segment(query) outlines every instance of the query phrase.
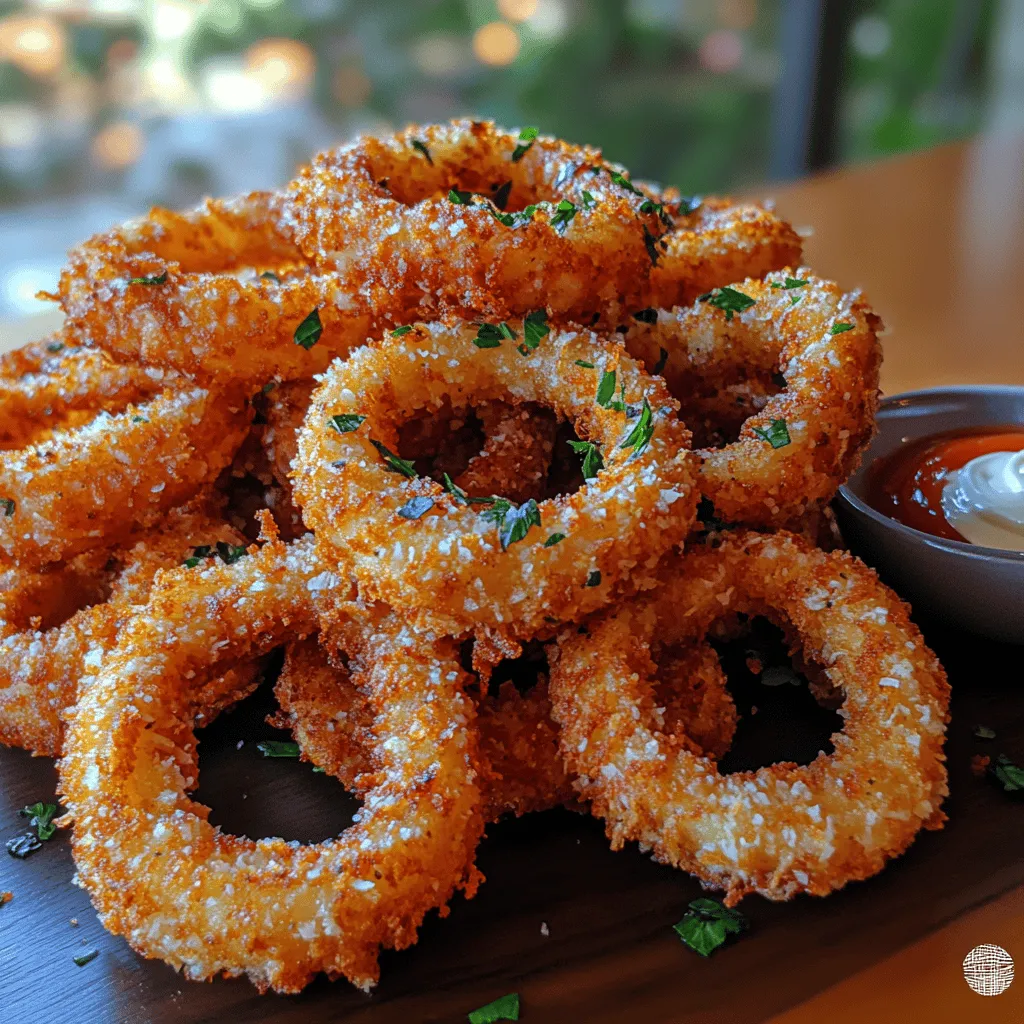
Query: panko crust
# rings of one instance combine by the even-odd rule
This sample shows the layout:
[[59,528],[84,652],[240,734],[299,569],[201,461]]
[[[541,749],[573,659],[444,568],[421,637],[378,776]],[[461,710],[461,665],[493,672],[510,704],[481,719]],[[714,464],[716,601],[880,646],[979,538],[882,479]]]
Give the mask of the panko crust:
[[[948,793],[943,746],[950,693],[945,673],[909,618],[909,608],[878,581],[875,573],[847,554],[821,552],[796,536],[739,533],[726,536],[719,545],[693,548],[678,564],[666,564],[662,587],[644,599],[609,611],[590,622],[588,637],[565,631],[551,677],[552,714],[561,727],[561,748],[568,768],[579,776],[578,790],[604,820],[615,848],[634,839],[660,860],[696,874],[707,887],[725,889],[730,905],[751,891],[779,901],[803,892],[819,896],[879,872],[888,860],[906,850],[921,827],[941,827],[941,803]],[[684,738],[667,735],[650,707],[652,639],[669,644],[699,641],[716,621],[738,611],[782,621],[803,646],[803,657],[821,664],[830,683],[844,694],[845,730],[833,736],[834,752],[803,766],[783,764],[721,776],[712,760],[696,755]]]

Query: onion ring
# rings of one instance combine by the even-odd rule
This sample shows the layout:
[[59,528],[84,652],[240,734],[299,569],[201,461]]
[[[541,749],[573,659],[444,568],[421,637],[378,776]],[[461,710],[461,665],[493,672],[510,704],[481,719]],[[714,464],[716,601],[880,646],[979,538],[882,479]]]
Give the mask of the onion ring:
[[[107,652],[140,604],[145,602],[158,570],[176,567],[201,544],[211,549],[220,542],[231,552],[245,540],[210,510],[182,509],[171,513],[166,523],[119,550],[105,549],[88,553],[69,565],[52,567],[37,573],[15,568],[4,573],[0,605],[0,743],[26,748],[39,757],[60,755],[64,711],[73,705],[80,688],[90,682]],[[207,719],[247,694],[259,681],[255,665],[234,669],[203,689],[196,701],[197,718]]]
[[410,945],[426,912],[444,904],[458,887],[474,888],[479,878],[471,863],[481,831],[472,704],[462,693],[463,677],[451,641],[424,642],[382,610],[353,626],[362,643],[350,661],[376,715],[373,754],[377,774],[353,826],[336,839],[306,847],[276,839],[251,840],[222,834],[206,820],[208,811],[186,795],[196,782],[195,746],[186,709],[189,676],[208,676],[316,628],[312,594],[332,585],[307,540],[287,546],[274,541],[234,564],[166,574],[157,581],[144,612],[134,618],[69,717],[60,784],[75,824],[72,844],[79,880],[89,893],[104,925],[143,955],[162,959],[193,979],[246,974],[260,990],[298,992],[318,972],[346,976],[364,990],[376,983],[378,947]]
[[363,137],[316,157],[288,187],[283,204],[297,244],[320,272],[331,276],[341,288],[366,295],[372,308],[407,311],[408,318],[450,314],[505,318],[547,308],[555,318],[571,317],[584,322],[608,308],[638,308],[657,253],[654,245],[666,229],[652,202],[592,147],[574,146],[549,137],[535,137],[523,153],[516,134],[496,128],[493,123],[457,120],[447,124],[415,127],[382,139]]
[[[516,638],[534,638],[560,620],[569,620],[607,604],[614,594],[641,581],[664,552],[683,539],[693,521],[696,498],[688,434],[662,381],[648,376],[618,346],[583,331],[551,331],[526,358],[511,341],[481,350],[476,326],[415,326],[407,334],[367,345],[331,367],[314,396],[300,440],[295,475],[296,496],[325,561],[354,576],[363,595],[411,613],[418,625],[454,634],[478,627]],[[417,410],[439,404],[446,395],[462,402],[496,399],[538,403],[573,421],[579,435],[601,447],[605,468],[578,492],[513,509],[492,503],[490,516],[477,515],[457,492],[449,493],[431,479],[407,478],[415,472],[392,452],[398,424]]]
[[740,375],[781,373],[785,386],[779,393],[768,396],[757,413],[744,421],[738,440],[720,449],[699,449],[701,493],[713,504],[715,517],[727,523],[772,528],[803,517],[806,513],[827,504],[857,465],[874,432],[881,350],[876,336],[881,322],[858,293],[846,294],[835,284],[815,277],[804,267],[793,276],[788,271],[722,289],[687,308],[658,312],[653,323],[635,323],[624,337],[627,351],[650,367],[657,364],[673,395],[726,387]]
[[[705,886],[725,889],[729,905],[751,891],[779,901],[801,892],[821,895],[878,872],[890,858],[906,850],[921,827],[942,827],[941,802],[948,792],[942,747],[950,693],[944,672],[910,620],[907,607],[862,564],[846,554],[820,552],[796,537],[741,532],[727,536],[718,547],[697,547],[667,572],[662,588],[649,597],[610,611],[590,622],[586,636],[567,631],[559,641],[561,653],[552,670],[551,697],[567,768],[579,775],[579,791],[605,821],[615,849],[632,839],[653,850],[656,859],[695,873]],[[835,751],[803,767],[785,763],[724,776],[680,737],[666,735],[650,701],[650,644],[699,642],[710,627],[736,611],[784,619],[809,656],[822,665],[830,683],[845,693],[845,729],[833,737]]]

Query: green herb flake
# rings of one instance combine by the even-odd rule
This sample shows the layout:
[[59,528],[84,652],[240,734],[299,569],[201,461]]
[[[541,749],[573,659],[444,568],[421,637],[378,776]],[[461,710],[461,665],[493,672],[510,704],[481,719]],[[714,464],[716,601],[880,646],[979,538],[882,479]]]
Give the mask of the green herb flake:
[[544,548],[553,547],[565,539],[566,535],[559,532],[554,532],[545,541],[543,545]]
[[593,369],[595,368],[595,364],[592,363],[585,360],[575,360],[575,365],[582,367],[582,368]]
[[546,310],[542,309],[530,313],[525,317],[523,322],[524,342],[527,349],[532,350],[537,349],[542,339],[549,334],[551,329],[546,319]]
[[988,772],[1003,788],[1004,792],[1010,793],[1024,791],[1024,769],[1013,762],[1005,754],[1001,754],[989,765]]
[[145,417],[137,414],[132,416],[131,423],[147,423],[151,422]]
[[418,139],[413,139],[410,143],[413,149],[422,154],[427,161],[429,165],[433,166],[433,162],[432,157],[428,148],[424,142]]
[[779,449],[788,446],[791,442],[786,419],[773,419],[768,428],[753,428],[753,432],[771,445],[773,449]]
[[204,560],[213,554],[213,548],[209,545],[201,545],[193,548],[193,555],[184,560],[183,565],[188,568],[195,568]]
[[611,180],[617,185],[636,195],[644,196],[643,192],[633,184],[631,180],[626,177],[621,172],[609,170]]
[[592,209],[597,204],[597,200],[589,190],[583,190],[581,194],[582,196],[584,209]]
[[597,445],[589,441],[579,441],[569,440],[568,443],[575,453],[582,456],[582,472],[585,479],[589,480],[595,478],[603,466],[603,458]]
[[711,305],[725,312],[727,321],[732,321],[734,313],[741,313],[755,304],[756,300],[748,295],[730,286],[725,286],[700,296],[697,301],[707,302]]
[[695,196],[689,197],[682,197],[679,202],[679,215],[688,216],[695,212],[702,205],[703,201],[702,197]]
[[99,956],[99,949],[95,949],[76,955],[72,958],[77,967],[83,967],[95,959]]
[[586,588],[596,587],[600,585],[602,578],[601,570],[594,570],[589,573],[585,586]]
[[644,224],[643,230],[644,234],[644,242],[652,265],[657,265],[659,255],[655,237]]
[[265,740],[256,744],[258,750],[267,758],[298,759],[300,755],[300,749],[298,743],[291,741]]
[[650,325],[657,323],[658,317],[658,313],[656,309],[652,308],[645,308],[632,314],[634,319],[642,323]]
[[524,538],[532,526],[541,526],[540,508],[534,499],[530,499],[518,507],[504,498],[494,498],[490,507],[481,514],[487,520],[495,522],[498,527],[500,544],[503,550]]
[[0,501],[0,509],[5,517],[11,517],[14,515],[16,507],[16,501],[12,498],[2,498]]
[[158,275],[134,277],[130,278],[128,282],[129,285],[144,285],[148,286],[161,285],[166,283],[168,276],[166,270]]
[[701,956],[708,957],[714,951],[725,943],[729,935],[739,934],[748,927],[748,921],[743,915],[712,899],[700,898],[690,903],[686,914],[673,928],[683,943]]
[[330,417],[328,421],[330,428],[342,434],[355,431],[366,420],[366,416],[355,414],[337,414]]
[[455,189],[453,188],[449,190],[447,197],[451,202],[457,205],[471,205],[472,199],[472,193],[468,191]]
[[510,993],[499,998],[488,1004],[473,1011],[468,1014],[469,1024],[494,1024],[501,1021],[519,1021],[520,999],[518,993]]
[[65,347],[64,343],[60,342],[52,342],[46,345],[46,351],[52,354],[60,353]]
[[596,395],[596,401],[599,406],[603,408],[608,408],[611,402],[615,392],[616,380],[616,370],[606,370],[603,373],[599,383]]
[[401,325],[390,332],[391,337],[401,337],[411,332],[414,328],[410,325]]
[[223,541],[218,541],[216,544],[217,555],[225,565],[232,565],[247,555],[247,546],[243,545],[231,545]]
[[667,212],[663,203],[658,203],[648,197],[641,204],[639,208],[639,212],[645,214],[656,214],[663,225],[670,228],[673,224],[672,218]]
[[532,146],[539,133],[539,128],[532,126],[526,126],[520,132],[518,138],[518,143],[514,149],[511,158],[512,162],[519,162]]
[[472,341],[479,349],[499,348],[502,340],[515,340],[519,335],[504,321],[497,324],[483,323],[478,324],[478,334]]
[[989,727],[982,725],[978,725],[974,731],[974,736],[979,739],[988,740],[996,739],[996,732]]
[[371,438],[371,442],[378,451],[387,465],[389,471],[398,473],[409,478],[415,478],[417,474],[412,462],[403,459],[391,451],[384,445],[380,442]]
[[620,447],[620,449],[633,448],[633,455],[640,455],[648,445],[653,435],[653,414],[647,398],[645,397],[638,421]]
[[855,325],[847,322],[836,322],[830,329],[830,335],[834,336],[854,329]]
[[304,319],[294,331],[294,342],[308,351],[314,346],[322,335],[323,329],[319,313],[319,309],[315,307]]
[[512,181],[508,180],[498,187],[492,194],[491,201],[498,210],[503,211],[506,209],[512,187]]
[[434,500],[425,496],[416,496],[409,500],[407,503],[397,510],[398,515],[410,520],[417,520],[427,512],[434,506]]
[[551,226],[557,230],[561,230],[567,227],[575,217],[578,211],[578,207],[571,201],[567,199],[563,199],[555,206],[555,210],[550,219]]
[[56,831],[57,826],[52,822],[59,810],[59,805],[50,803],[36,802],[35,804],[27,806],[21,809],[19,814],[30,819],[29,826],[36,828],[36,833],[39,840],[46,841],[50,839]]
[[770,287],[776,290],[791,290],[805,286],[810,282],[806,280],[789,277],[786,277],[783,283],[773,282]]
[[276,283],[280,283],[280,279],[277,274],[268,270],[260,273],[260,278],[272,281]]
[[660,347],[659,352],[659,358],[653,366],[650,372],[654,375],[660,375],[664,370],[668,359],[669,353],[667,349]]

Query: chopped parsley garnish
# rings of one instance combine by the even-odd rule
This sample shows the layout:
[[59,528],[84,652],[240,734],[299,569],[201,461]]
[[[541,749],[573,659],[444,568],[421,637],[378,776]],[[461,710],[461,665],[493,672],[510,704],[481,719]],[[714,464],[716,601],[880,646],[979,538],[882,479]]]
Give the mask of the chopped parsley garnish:
[[974,735],[976,738],[986,740],[991,740],[996,738],[996,732],[989,727],[983,725],[979,725],[975,728]]
[[532,146],[539,133],[539,128],[532,126],[526,126],[520,132],[518,138],[518,143],[513,151],[511,158],[512,162],[519,162]]
[[266,740],[257,743],[257,749],[267,758],[299,759],[300,749],[298,743],[291,741]]
[[28,831],[6,840],[6,849],[11,856],[19,859],[23,859],[42,848],[42,843],[34,832]]
[[523,326],[524,336],[524,343],[527,349],[534,350],[539,346],[541,340],[550,333],[550,327],[546,319],[546,310],[541,309],[530,313],[524,318]]
[[414,149],[422,154],[427,161],[429,165],[433,166],[433,161],[429,150],[425,143],[418,139],[414,139],[409,143]]
[[390,332],[392,337],[400,337],[410,333],[414,328],[410,325],[403,325],[396,328]]
[[651,261],[652,265],[657,265],[659,255],[656,244],[656,240],[654,236],[644,224],[643,230],[644,234],[644,243]]
[[149,286],[156,285],[163,285],[167,280],[167,272],[165,271],[157,275],[134,277],[129,279],[128,285],[145,285]]
[[646,214],[651,213],[655,213],[666,227],[671,227],[673,222],[671,217],[665,210],[664,204],[656,202],[648,197],[640,204],[639,211]]
[[773,419],[768,428],[753,428],[753,432],[771,445],[774,450],[787,446],[792,442],[785,419]]
[[699,296],[698,301],[707,302],[725,312],[727,321],[732,321],[734,313],[741,313],[755,304],[756,300],[748,295],[730,286],[724,286],[713,291]]
[[566,538],[564,533],[556,532],[550,535],[546,540],[542,546],[546,548],[554,546]]
[[216,546],[217,554],[225,565],[231,565],[237,562],[247,554],[247,547],[244,545],[231,545],[223,541],[217,541]]
[[1005,754],[1001,754],[990,765],[988,771],[995,780],[1002,785],[1004,792],[1019,792],[1024,791],[1024,769],[1013,762]]
[[472,193],[468,191],[460,190],[453,188],[449,190],[447,198],[453,203],[457,205],[470,205],[472,201]]
[[499,998],[484,1006],[473,1011],[468,1014],[469,1024],[494,1024],[501,1021],[519,1021],[520,999],[518,993],[510,993]]
[[323,329],[318,308],[315,307],[298,326],[294,333],[294,343],[307,350],[311,349],[321,337]]
[[854,324],[846,322],[839,322],[832,325],[830,329],[830,335],[834,336],[854,329]]
[[585,479],[593,479],[603,467],[603,458],[597,445],[589,441],[579,441],[571,440],[567,442],[575,453],[582,456],[582,472]]
[[132,416],[131,423],[149,423],[149,420],[142,416],[137,414]]
[[509,340],[515,340],[519,335],[504,321],[497,324],[483,323],[478,324],[478,333],[473,342],[478,348],[487,349],[500,347],[502,339]]
[[268,271],[261,272],[259,276],[262,279],[270,280],[276,283],[280,283],[280,279],[277,274],[271,271],[267,270]]
[[331,428],[342,434],[355,431],[365,420],[367,416],[355,414],[337,414],[329,418],[328,423]]
[[645,397],[638,422],[624,441],[620,446],[621,449],[634,448],[634,456],[642,453],[649,443],[653,434],[653,414],[647,398]]
[[510,213],[501,212],[492,206],[488,206],[487,208],[494,218],[507,227],[517,227],[529,222],[538,208],[537,204],[529,204],[521,211]]
[[594,570],[589,573],[585,586],[589,588],[599,586],[602,579],[602,575],[600,570]]
[[611,180],[616,184],[626,189],[630,192],[637,195],[644,195],[644,193],[638,188],[627,178],[621,172],[609,170]]
[[689,903],[688,911],[673,929],[685,945],[705,958],[725,943],[729,935],[738,934],[748,927],[748,921],[742,914],[714,900],[706,898],[698,898]]
[[2,498],[0,501],[0,507],[5,517],[9,517],[13,516],[16,508],[16,501],[12,498]]
[[38,840],[47,841],[54,835],[57,827],[53,822],[53,818],[57,815],[60,807],[56,804],[38,802],[20,809],[19,815],[30,818],[29,826],[36,828]]
[[667,349],[660,347],[659,352],[659,357],[651,371],[653,375],[660,375],[665,368],[668,359],[669,353]]
[[94,949],[89,951],[75,955],[72,959],[77,966],[82,967],[86,965],[99,956],[99,949]]
[[608,370],[603,372],[596,395],[596,403],[603,408],[609,407],[615,392],[616,380],[616,370]]
[[560,230],[568,226],[576,215],[578,208],[573,202],[567,199],[563,199],[556,205],[550,221],[551,225],[556,229]]
[[468,495],[466,491],[454,483],[448,473],[443,473],[443,484],[445,489],[460,503],[469,505],[474,504],[483,504],[492,505],[497,501],[502,500],[495,497],[472,497]]
[[773,282],[770,287],[776,290],[790,290],[802,287],[810,283],[806,280],[789,277],[786,277],[783,283]]
[[596,368],[594,364],[585,360],[575,360],[575,365],[582,367],[583,368],[592,369]]
[[656,309],[650,307],[638,311],[633,314],[633,318],[642,323],[649,324],[653,324],[657,323],[658,317],[658,313]]
[[504,211],[507,205],[513,182],[508,180],[497,188],[494,192],[491,201],[498,210]]
[[679,202],[679,214],[687,216],[693,213],[702,205],[703,199],[697,195],[690,197],[682,197]]
[[209,545],[202,545],[193,548],[193,555],[184,560],[183,565],[189,568],[195,568],[204,560],[213,554],[213,548]]
[[412,462],[403,459],[391,451],[384,445],[380,442],[371,438],[371,442],[378,451],[387,465],[389,471],[401,474],[409,478],[415,478],[417,474]]
[[531,527],[541,525],[540,509],[533,498],[518,507],[504,498],[495,498],[491,506],[481,514],[484,518],[497,523],[502,550],[506,550],[512,544],[523,539]]
[[52,342],[46,345],[47,352],[54,354],[60,353],[65,347],[64,343],[60,342]]
[[587,190],[582,190],[583,207],[586,209],[592,209],[597,203],[597,201],[593,194]]
[[412,520],[418,519],[422,516],[434,506],[434,500],[425,496],[416,496],[409,500],[407,503],[397,510],[397,514],[407,519]]

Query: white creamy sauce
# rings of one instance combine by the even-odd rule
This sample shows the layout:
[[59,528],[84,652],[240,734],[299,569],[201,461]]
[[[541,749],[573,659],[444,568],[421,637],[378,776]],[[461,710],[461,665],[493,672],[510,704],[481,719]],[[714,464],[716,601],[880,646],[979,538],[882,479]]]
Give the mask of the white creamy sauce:
[[942,509],[946,520],[971,543],[1005,550],[1024,551],[1024,451],[1011,452],[994,452],[974,458],[959,470],[950,473],[942,495]]

